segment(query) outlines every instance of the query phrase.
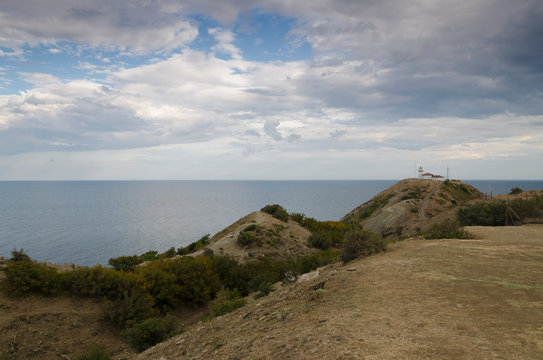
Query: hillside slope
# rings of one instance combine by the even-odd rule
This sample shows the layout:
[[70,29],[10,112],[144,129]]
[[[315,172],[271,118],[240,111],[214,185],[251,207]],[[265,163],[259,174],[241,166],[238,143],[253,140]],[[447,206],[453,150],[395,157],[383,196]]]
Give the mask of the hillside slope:
[[428,228],[434,223],[449,217],[454,217],[459,206],[470,201],[481,198],[483,194],[468,184],[456,180],[452,181],[440,182],[434,180],[404,179],[383,191],[365,203],[354,209],[342,219],[342,221],[360,223],[366,228],[384,235],[413,235],[419,230]]
[[517,227],[496,228],[472,227],[467,229],[477,236],[477,240],[408,240],[393,244],[389,252],[352,262],[345,266],[338,264],[303,277],[296,282],[282,286],[269,296],[256,300],[242,308],[218,318],[187,327],[183,333],[138,355],[137,360],[180,359],[391,359],[543,359],[543,288],[541,265],[543,261],[543,225],[525,225]]
[[[318,251],[307,246],[309,237],[311,233],[296,222],[291,220],[287,222],[278,219],[267,213],[260,211],[255,211],[237,221],[212,237],[209,244],[203,249],[190,255],[195,256],[201,255],[207,249],[212,250],[214,254],[218,255],[231,257],[241,262],[246,262],[262,256],[267,255],[285,258],[289,256],[308,255]],[[244,246],[239,244],[237,240],[241,233],[248,232],[254,237],[254,241],[250,244]]]

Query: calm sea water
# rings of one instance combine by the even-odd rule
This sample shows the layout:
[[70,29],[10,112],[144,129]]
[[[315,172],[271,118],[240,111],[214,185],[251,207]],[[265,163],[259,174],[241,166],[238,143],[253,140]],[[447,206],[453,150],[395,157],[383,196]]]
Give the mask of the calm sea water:
[[[164,251],[173,246],[178,247],[185,246],[206,234],[214,234],[243,216],[268,204],[279,203],[290,212],[301,212],[321,220],[338,220],[354,208],[396,182],[396,180],[362,181],[116,181],[0,182],[0,256],[9,257],[13,249],[23,249],[35,260],[59,263],[75,263],[83,265],[106,264],[109,258],[124,255],[140,254],[150,250]],[[543,189],[543,181],[478,181],[466,181],[487,193],[490,185],[494,194],[507,192],[516,185],[524,189]]]

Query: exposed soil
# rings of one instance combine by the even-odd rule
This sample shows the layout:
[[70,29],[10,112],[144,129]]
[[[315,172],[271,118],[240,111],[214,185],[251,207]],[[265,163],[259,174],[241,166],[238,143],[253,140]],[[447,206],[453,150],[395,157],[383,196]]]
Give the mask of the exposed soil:
[[305,276],[306,280],[282,286],[270,295],[252,302],[241,309],[210,321],[189,326],[184,333],[138,355],[139,359],[295,359],[543,359],[543,225],[525,225],[516,227],[471,227],[467,229],[477,237],[471,240],[408,240],[391,245],[388,252],[343,265],[337,264]]
[[[311,233],[296,222],[291,220],[287,222],[282,221],[268,214],[261,211],[256,211],[244,217],[217,234],[211,238],[210,243],[206,248],[212,250],[216,255],[229,256],[241,262],[246,262],[255,259],[264,255],[269,255],[284,258],[291,256],[299,256],[313,254],[319,250],[308,247],[308,239]],[[264,232],[272,236],[264,236],[260,246],[254,245],[244,247],[237,244],[236,240],[241,231],[253,224],[261,226]],[[203,253],[203,250],[190,254],[193,256],[197,256]]]
[[119,338],[118,330],[101,321],[102,315],[102,303],[89,299],[62,296],[54,297],[47,297],[31,295],[17,298],[6,296],[4,291],[0,291],[0,359],[12,360],[35,359],[51,360],[72,359],[88,350],[91,346],[100,345],[115,353],[114,359],[128,358],[134,354],[127,345],[121,342]]

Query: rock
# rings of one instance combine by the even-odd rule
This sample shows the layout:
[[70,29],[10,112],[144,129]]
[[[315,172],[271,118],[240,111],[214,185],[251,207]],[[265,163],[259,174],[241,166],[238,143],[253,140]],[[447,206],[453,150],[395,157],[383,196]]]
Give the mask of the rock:
[[315,270],[315,271],[304,274],[299,277],[297,281],[299,283],[310,281],[317,278],[320,274],[318,270]]
[[312,290],[316,290],[324,288],[325,282],[326,281],[322,281],[317,284],[312,286],[311,288]]
[[291,271],[289,271],[285,273],[285,280],[290,283],[296,281],[296,278]]

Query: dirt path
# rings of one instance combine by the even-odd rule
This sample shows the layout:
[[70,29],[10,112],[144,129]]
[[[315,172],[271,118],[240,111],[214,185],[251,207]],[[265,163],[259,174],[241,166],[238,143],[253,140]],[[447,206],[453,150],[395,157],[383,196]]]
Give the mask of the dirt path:
[[324,269],[313,279],[284,286],[264,298],[259,299],[232,313],[188,328],[184,333],[139,355],[136,359],[268,359],[272,358],[291,359],[543,359],[543,225],[526,225],[512,228],[468,228],[479,238],[472,240],[409,240],[395,244],[386,253],[353,262]]
[[428,204],[431,198],[439,188],[440,187],[442,183],[440,182],[437,183],[437,184],[431,192],[425,197],[421,206],[419,210],[419,215],[422,219],[426,219],[426,216],[424,215],[424,211]]

